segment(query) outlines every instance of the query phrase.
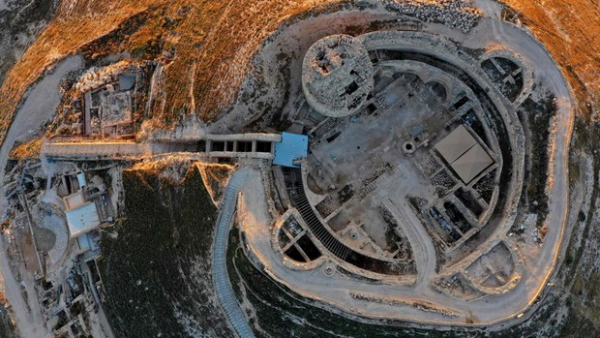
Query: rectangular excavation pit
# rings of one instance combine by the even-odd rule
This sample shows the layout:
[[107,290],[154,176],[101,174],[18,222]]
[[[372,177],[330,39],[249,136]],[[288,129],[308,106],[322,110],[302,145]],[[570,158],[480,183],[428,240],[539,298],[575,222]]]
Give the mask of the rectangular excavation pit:
[[197,143],[197,151],[200,152],[205,152],[206,150],[206,141],[204,140],[202,140]]
[[472,191],[468,190],[463,187],[455,191],[455,195],[472,213],[478,217],[483,213],[483,209],[477,199],[473,195]]
[[266,153],[271,153],[272,151],[272,143],[267,141],[257,141],[256,150],[257,152]]
[[320,257],[321,253],[312,241],[306,234],[299,239],[296,243],[301,248],[311,261],[316,259]]
[[283,229],[280,231],[279,232],[278,237],[280,248],[283,249],[291,242],[291,240]]
[[359,89],[359,88],[358,84],[354,81],[353,82],[349,84],[349,85],[345,87],[345,94],[349,95],[355,92]]
[[295,245],[292,245],[285,253],[288,257],[296,261],[301,262],[306,262],[306,261],[302,255],[299,250],[296,249]]
[[367,105],[366,109],[367,109],[368,114],[370,114],[374,113],[377,109],[378,108],[374,105],[376,104],[370,103],[372,104]]
[[223,141],[213,141],[211,145],[211,151],[218,152],[225,151],[225,142]]
[[326,141],[329,143],[331,143],[341,135],[342,133],[341,131],[337,131],[337,132],[330,136],[326,138]]
[[457,110],[464,105],[469,101],[469,98],[465,96],[463,97],[453,105],[454,109]]
[[446,210],[446,214],[451,221],[463,234],[468,232],[472,227],[465,217],[453,203],[449,202],[445,202],[444,207]]
[[250,141],[238,141],[237,146],[237,152],[251,152],[252,150],[252,142]]
[[329,195],[324,199],[321,202],[315,206],[317,210],[321,216],[321,217],[326,218],[331,214],[338,208],[339,208],[341,204],[338,198],[333,197]]
[[[448,244],[452,244],[459,240],[461,236],[454,228],[441,214],[435,207],[430,210],[430,214],[432,218],[434,228],[432,229]],[[442,229],[442,232],[438,231]]]

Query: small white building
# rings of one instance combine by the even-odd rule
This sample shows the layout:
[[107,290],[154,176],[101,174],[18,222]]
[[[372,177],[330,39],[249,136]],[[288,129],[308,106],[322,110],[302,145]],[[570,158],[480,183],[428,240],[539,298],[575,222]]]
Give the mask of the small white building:
[[98,228],[101,224],[96,206],[94,202],[89,202],[75,208],[66,211],[66,217],[70,235],[71,238],[75,238]]
[[91,233],[86,233],[76,238],[77,243],[81,252],[91,251],[95,251],[99,250],[99,248]]

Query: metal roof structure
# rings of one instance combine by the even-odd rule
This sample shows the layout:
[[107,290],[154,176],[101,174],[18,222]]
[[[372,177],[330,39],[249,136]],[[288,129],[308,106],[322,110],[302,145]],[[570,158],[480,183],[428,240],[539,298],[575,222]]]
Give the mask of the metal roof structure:
[[467,184],[473,180],[478,175],[495,162],[486,151],[466,128],[464,125],[461,125],[453,131],[436,145],[435,148],[446,161],[463,182]]
[[71,238],[74,238],[97,228],[101,223],[99,218],[97,209],[95,203],[89,202],[76,208],[69,210],[65,212],[68,226]]
[[463,125],[460,125],[440,142],[435,145],[435,149],[440,153],[450,165],[477,143],[475,139]]
[[453,169],[460,177],[463,182],[468,183],[478,176],[482,172],[495,162],[493,160],[481,146],[482,145],[476,144],[452,164]]
[[308,155],[308,136],[306,135],[295,134],[284,132],[282,132],[282,141],[275,144],[275,156],[272,164],[293,168],[299,168],[301,167],[293,162]]

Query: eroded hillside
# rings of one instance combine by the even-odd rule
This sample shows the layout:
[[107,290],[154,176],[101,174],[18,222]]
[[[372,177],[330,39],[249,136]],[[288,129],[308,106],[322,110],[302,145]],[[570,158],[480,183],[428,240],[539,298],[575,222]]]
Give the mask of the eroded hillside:
[[[30,84],[59,60],[70,54],[84,52],[90,62],[100,56],[127,51],[134,57],[149,59],[165,56],[174,59],[165,70],[165,111],[160,112],[154,122],[163,126],[172,124],[185,113],[194,112],[206,120],[212,119],[232,103],[250,66],[250,58],[263,39],[287,18],[303,12],[324,10],[315,7],[327,5],[331,8],[343,6],[345,1],[326,0],[276,1],[259,0],[251,3],[236,0],[225,2],[201,1],[180,1],[176,4],[163,0],[145,0],[77,1],[62,1],[54,19],[31,46],[7,76],[0,90],[0,130],[5,131],[22,96]],[[596,53],[591,52],[590,47],[599,45],[600,33],[599,3],[590,0],[543,3],[533,0],[522,1],[508,0],[505,2],[519,12],[519,18],[530,27],[563,67],[577,93],[584,110],[588,112],[600,89],[597,71],[600,61]],[[507,12],[507,19],[515,16]]]
[[[514,9],[523,23],[533,31],[536,36],[546,47],[563,70],[575,92],[583,114],[587,116],[597,110],[597,104],[600,91],[600,55],[600,2],[592,0],[551,1],[529,0],[503,0],[506,4]],[[511,12],[507,17],[515,17]]]
[[[224,2],[183,0],[174,4],[165,0],[151,1],[136,0],[84,1],[62,1],[54,19],[6,77],[0,90],[0,143],[22,97],[30,86],[59,61],[72,54],[82,53],[88,66],[107,56],[124,53],[134,59],[153,60],[161,58],[164,64],[164,93],[151,111],[152,125],[157,128],[166,128],[180,121],[185,115],[194,114],[206,121],[212,120],[230,107],[252,66],[251,60],[259,45],[283,23],[304,18],[314,13],[343,8],[349,1],[321,0],[307,1],[257,0],[250,3],[234,0]],[[588,180],[597,183],[600,161],[591,154],[596,151],[597,134],[581,132],[587,129],[583,120],[593,115],[600,91],[598,45],[600,33],[600,5],[592,0],[545,3],[539,0],[505,0],[514,10],[506,10],[502,13],[505,19],[525,24],[544,43],[560,65],[576,94],[579,105],[578,137],[581,142],[575,142],[572,176],[573,190],[582,189],[579,175],[583,176],[586,169],[597,174]],[[566,336],[569,328],[584,325],[592,332],[598,326],[595,308],[597,285],[583,289],[583,280],[596,278],[596,273],[581,271],[593,271],[593,264],[572,268],[594,256],[593,243],[596,218],[592,217],[597,202],[598,188],[590,188],[591,202],[579,218],[573,248],[568,249],[561,275],[572,295],[558,295],[562,290],[550,291],[556,294],[544,302],[545,310],[536,314],[546,322],[550,319],[563,323],[564,318],[550,317],[555,308],[570,308],[574,301],[583,304],[579,312],[572,312],[563,331]],[[116,290],[122,289],[122,285],[109,283],[109,307],[115,313],[127,313],[139,304],[121,303]],[[161,190],[155,181],[150,190],[141,189],[138,193],[152,195],[159,191],[170,199],[172,195],[169,189]],[[150,286],[159,289],[161,285],[182,282],[178,280],[161,280]],[[183,318],[165,317],[166,321],[181,324]],[[588,243],[581,244],[575,240],[591,237]],[[170,295],[169,301],[177,302],[180,295]],[[136,233],[128,238],[126,233],[122,238],[136,240]],[[139,271],[141,277],[152,268]],[[173,198],[174,204],[183,205],[181,201]],[[128,331],[124,323],[118,330]],[[117,316],[112,321],[127,321]],[[552,302],[560,298],[560,307]],[[586,168],[576,166],[582,163],[587,163]],[[134,189],[134,182],[130,182],[129,190]],[[142,231],[147,223],[139,224]],[[442,3],[462,2],[455,0]],[[135,263],[135,256],[129,261]]]
[[155,120],[169,125],[183,113],[195,112],[207,120],[214,117],[216,113],[232,103],[248,69],[250,58],[260,42],[284,19],[329,1],[255,1],[250,4],[244,1],[215,2],[211,1],[180,1],[174,5],[169,1],[130,0],[98,1],[62,1],[54,19],[31,46],[7,76],[0,91],[0,129],[4,133],[8,126],[21,97],[29,86],[46,70],[67,55],[83,51],[90,61],[104,55],[121,52],[128,52],[135,57],[154,59],[164,51],[175,59],[166,68],[166,111]]

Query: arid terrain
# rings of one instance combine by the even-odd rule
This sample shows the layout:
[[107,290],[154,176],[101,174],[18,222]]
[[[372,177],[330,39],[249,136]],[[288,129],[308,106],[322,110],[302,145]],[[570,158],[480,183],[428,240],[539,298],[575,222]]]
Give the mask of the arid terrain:
[[[123,59],[136,65],[137,81],[151,88],[149,93],[133,94],[136,109],[128,108],[136,133],[124,133],[117,143],[106,142],[109,155],[74,167],[76,171],[91,171],[87,179],[114,193],[114,197],[96,196],[98,204],[114,208],[113,226],[102,227],[98,273],[82,269],[91,286],[88,298],[101,299],[103,304],[91,319],[65,310],[70,320],[80,320],[92,332],[102,332],[102,337],[232,337],[241,330],[227,323],[233,317],[213,286],[217,278],[213,271],[216,261],[213,238],[219,236],[216,225],[227,206],[223,187],[233,166],[250,166],[258,179],[230,194],[238,207],[225,256],[232,290],[254,334],[263,337],[546,337],[599,337],[600,331],[600,167],[600,2],[593,0],[443,0],[226,0],[64,0],[42,1],[0,0],[0,144],[10,144],[0,157],[2,164],[10,157],[11,164],[0,171],[8,177],[22,167],[24,174],[43,153],[43,137],[63,135],[57,126],[70,119],[67,101],[75,97],[85,78],[84,69],[92,69],[90,84],[102,75],[97,70]],[[261,224],[261,214],[246,216],[242,208],[254,205],[245,198],[260,190],[270,201],[278,192],[261,190],[259,160],[210,159],[226,165],[209,168],[193,165],[199,158],[179,158],[180,154],[201,145],[169,143],[169,131],[182,140],[200,135],[266,131],[270,137],[292,125],[283,119],[289,111],[301,111],[294,99],[301,93],[299,51],[319,35],[319,29],[356,36],[398,25],[388,4],[393,3],[459,9],[477,6],[485,15],[526,30],[549,52],[573,91],[575,120],[561,125],[553,119],[558,106],[552,95],[526,100],[521,108],[532,114],[552,112],[541,119],[529,117],[526,138],[532,140],[533,167],[523,197],[532,210],[544,216],[548,213],[546,195],[557,183],[545,170],[562,160],[569,171],[565,197],[549,196],[553,203],[566,207],[564,235],[555,237],[558,261],[542,291],[528,309],[490,327],[442,326],[440,331],[425,322],[412,323],[400,320],[364,318],[299,293],[274,275],[256,268],[263,263],[248,255],[247,223]],[[0,337],[47,337],[43,328],[52,326],[57,337],[62,322],[44,325],[51,315],[40,312],[36,300],[44,291],[33,292],[33,277],[20,279],[25,271],[0,255],[0,271],[13,270],[6,283],[0,274]],[[50,177],[71,165],[56,165],[53,159],[41,167],[49,172],[47,182],[42,174],[21,175],[21,183],[30,178],[35,189],[61,185]],[[222,142],[225,149],[210,148],[218,137],[202,146],[215,152],[244,148],[249,140],[254,153],[260,142],[276,142],[251,139],[256,134]],[[558,128],[573,130],[569,149],[549,147]],[[9,227],[7,203],[1,198],[0,211],[2,231]],[[323,16],[340,11],[352,13],[329,26]],[[508,43],[518,44],[499,24],[490,35],[505,36]],[[427,260],[417,254],[431,272],[444,263]],[[479,318],[466,310],[466,324],[476,324]],[[134,141],[143,142],[150,138],[154,143],[128,148]],[[540,74],[541,79],[552,83],[558,76]],[[391,235],[382,231],[378,237],[385,245]],[[14,247],[12,236],[0,250]],[[305,19],[313,26],[292,27]],[[411,28],[418,20],[405,14]],[[49,193],[41,201],[60,198]],[[270,212],[278,206],[259,205]],[[139,149],[143,163],[135,165]],[[275,220],[265,225],[264,229],[275,227]],[[324,190],[334,190],[337,186],[326,184]],[[449,310],[442,315],[459,317]],[[473,56],[486,51],[472,49]],[[429,305],[413,303],[422,310]],[[270,97],[273,88],[281,91]],[[334,163],[337,156],[327,153]]]
[[285,19],[306,11],[312,10],[328,1],[258,1],[250,3],[239,1],[182,1],[174,5],[169,1],[61,1],[54,18],[9,72],[0,91],[1,129],[6,130],[20,98],[31,83],[58,61],[69,55],[82,52],[90,63],[102,56],[125,52],[135,57],[150,59],[162,56],[164,50],[173,61],[166,70],[164,110],[155,119],[155,124],[170,126],[183,116],[194,113],[206,120],[211,120],[231,104],[250,66],[250,58],[263,39]]
[[[231,104],[249,67],[250,57],[264,38],[286,19],[323,5],[340,6],[345,2],[325,1],[257,1],[250,3],[197,1],[181,2],[174,6],[165,1],[92,1],[61,1],[53,19],[9,72],[0,92],[0,108],[2,112],[2,128],[6,129],[20,98],[31,83],[56,62],[71,54],[82,52],[92,60],[104,55],[126,52],[138,57],[148,58],[159,57],[162,51],[173,51],[176,60],[168,67],[165,86],[167,110],[156,121],[170,125],[184,114],[192,112],[208,120],[216,116]],[[583,114],[588,115],[600,88],[597,72],[600,61],[593,51],[600,38],[600,16],[597,1],[549,2],[527,0],[523,1],[506,1],[517,13],[506,11],[505,16],[521,19],[547,47],[570,79],[572,86],[576,88]]]

